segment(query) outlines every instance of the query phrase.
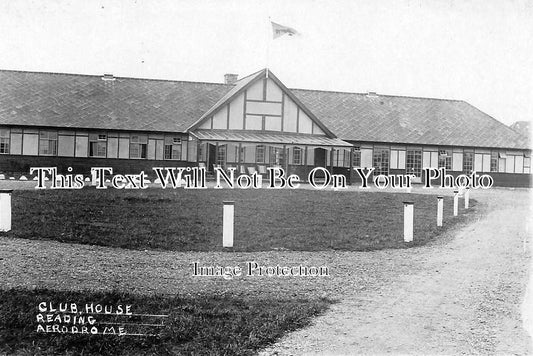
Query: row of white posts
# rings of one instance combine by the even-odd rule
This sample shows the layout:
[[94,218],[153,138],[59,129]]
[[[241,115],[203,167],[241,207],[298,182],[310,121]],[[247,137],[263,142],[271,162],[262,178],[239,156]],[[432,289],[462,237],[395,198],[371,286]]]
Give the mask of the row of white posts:
[[[234,201],[223,201],[223,247],[233,247],[234,233]],[[11,230],[11,198],[12,190],[5,190],[0,190],[0,232],[6,232]],[[404,242],[413,242],[414,224],[414,203],[406,201],[404,203]],[[437,226],[442,226],[443,222],[443,196],[437,196]],[[458,216],[458,207],[459,191],[454,191],[454,201],[453,212],[454,216]],[[469,190],[467,187],[464,193],[464,198],[465,209],[469,209]]]
[[[414,222],[414,203],[407,201],[403,202],[404,206],[404,242],[413,242]],[[437,226],[440,227],[443,225],[443,196],[437,196]],[[453,215],[456,216],[458,215],[459,200],[459,190],[454,191]],[[464,192],[464,199],[465,209],[469,209],[469,197],[470,189],[467,187]]]
[[[223,247],[233,247],[234,231],[234,201],[223,201]],[[412,242],[414,233],[414,203],[406,201],[407,202],[403,202],[404,206],[404,242]],[[443,196],[437,196],[437,226],[442,228],[443,222]],[[454,198],[453,215],[458,216],[458,206],[459,192],[457,189],[454,193]],[[464,194],[464,199],[465,209],[469,209],[469,188],[466,188]]]

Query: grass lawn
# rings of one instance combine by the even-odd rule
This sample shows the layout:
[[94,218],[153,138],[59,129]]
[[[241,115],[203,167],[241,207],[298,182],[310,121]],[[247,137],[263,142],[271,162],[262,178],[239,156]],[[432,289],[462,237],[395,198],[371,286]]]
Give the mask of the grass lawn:
[[[436,195],[352,191],[284,190],[213,190],[174,190],[150,189],[139,191],[86,189],[72,190],[15,191],[12,196],[13,212],[12,232],[0,234],[31,239],[51,239],[61,241],[136,249],[155,249],[185,251],[211,251],[222,250],[222,205],[225,200],[235,201],[235,251],[298,250],[316,251],[333,249],[362,251],[386,248],[400,248],[427,243],[474,211],[460,208],[460,217],[452,217],[452,197],[444,197],[444,227],[436,228]],[[405,200],[413,201],[415,208],[414,242],[409,244],[403,243],[403,204]]]
[[[193,298],[158,296],[137,296],[116,292],[96,293],[88,291],[84,292],[55,291],[44,289],[32,290],[13,289],[0,291],[0,353],[13,354],[76,354],[133,355],[196,354],[200,355],[213,354],[235,355],[250,354],[272,343],[285,333],[307,325],[312,318],[324,312],[331,302],[326,299],[266,299],[256,296],[238,298],[227,296],[200,296]],[[131,325],[123,327],[127,333],[151,333],[158,336],[90,335],[36,332],[38,326],[47,324],[37,322],[38,308],[40,302],[51,302],[57,307],[59,303],[76,303],[79,312],[87,303],[115,306],[119,304],[131,306],[132,314],[168,314],[163,327]],[[110,322],[146,324],[161,323],[161,318],[112,316],[95,315],[96,323],[88,326],[95,326],[100,333],[104,328],[104,322]],[[61,323],[70,329],[73,323]],[[80,331],[82,325],[76,324]]]

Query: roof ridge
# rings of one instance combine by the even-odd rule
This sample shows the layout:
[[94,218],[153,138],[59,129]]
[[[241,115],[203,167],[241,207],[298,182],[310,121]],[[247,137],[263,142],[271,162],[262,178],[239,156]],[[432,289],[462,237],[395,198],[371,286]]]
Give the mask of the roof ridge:
[[[411,99],[432,100],[446,101],[461,102],[465,102],[464,100],[460,99],[437,98],[433,97],[412,96],[404,95],[398,95],[384,94],[376,93],[376,97],[388,97],[407,98]],[[368,95],[368,93],[352,92],[344,91],[328,90],[310,89],[294,88],[290,88],[290,90],[306,91],[311,92],[335,93],[340,94],[346,94],[366,96]]]
[[[200,81],[194,81],[170,79],[143,78],[139,77],[117,76],[113,77],[117,79],[125,79],[149,81],[184,83],[206,84],[224,86],[230,87],[236,84],[230,84]],[[37,71],[18,70],[6,69],[0,69],[0,72],[13,72],[24,73],[43,74],[54,75],[69,76],[92,77],[99,78],[103,75],[92,74],[74,73],[55,72]],[[452,99],[416,96],[383,94],[375,93],[379,97],[390,97],[405,98],[427,100],[451,101],[460,102],[464,102],[464,100],[458,99]],[[289,90],[295,90],[312,92],[333,93],[357,95],[365,96],[369,93],[350,92],[346,91],[328,90],[313,89],[289,88]],[[263,68],[238,80],[238,82],[257,74],[267,69],[268,68]]]
[[[235,85],[233,84],[218,83],[212,82],[194,81],[180,80],[166,79],[144,78],[137,77],[117,76],[112,76],[116,79],[140,80],[147,81],[173,82],[178,83],[185,83],[206,84],[224,86],[230,87]],[[100,78],[104,75],[91,74],[73,73],[56,72],[34,71],[20,70],[4,69],[0,69],[0,72],[15,72],[19,73],[42,74],[51,75],[68,76],[89,77]]]

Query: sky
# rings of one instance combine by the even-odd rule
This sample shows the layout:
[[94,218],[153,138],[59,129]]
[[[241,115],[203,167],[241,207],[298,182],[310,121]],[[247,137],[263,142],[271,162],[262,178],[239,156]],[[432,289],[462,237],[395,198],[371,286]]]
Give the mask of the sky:
[[[287,87],[364,93],[371,91],[380,94],[444,98],[465,100],[505,124],[521,120],[533,121],[533,0],[487,0],[483,1],[455,0],[342,0],[294,0],[290,1],[264,0],[135,1],[67,0],[32,1],[28,0],[0,0],[0,69],[101,75],[109,72],[116,76],[212,82],[222,82],[224,73],[237,73],[242,77],[268,66]],[[270,21],[292,27],[300,33],[296,36],[284,36],[273,40]]]

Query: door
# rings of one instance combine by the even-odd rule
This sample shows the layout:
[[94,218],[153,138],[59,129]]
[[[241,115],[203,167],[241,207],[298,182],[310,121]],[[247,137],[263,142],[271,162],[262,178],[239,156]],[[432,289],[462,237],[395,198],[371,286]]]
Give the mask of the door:
[[213,171],[213,167],[216,162],[216,145],[209,143],[207,145],[207,171],[211,172]]
[[326,164],[327,150],[322,148],[316,148],[315,151],[314,163],[315,167],[323,167],[327,169]]

